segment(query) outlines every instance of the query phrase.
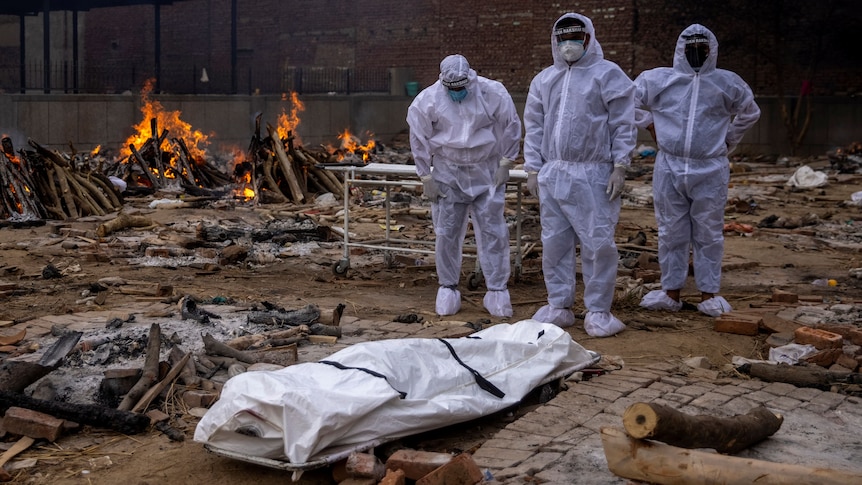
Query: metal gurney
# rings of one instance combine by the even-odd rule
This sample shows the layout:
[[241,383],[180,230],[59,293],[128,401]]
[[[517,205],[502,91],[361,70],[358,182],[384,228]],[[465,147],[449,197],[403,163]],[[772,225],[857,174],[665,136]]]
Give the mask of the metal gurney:
[[[333,264],[333,272],[337,275],[345,275],[350,267],[350,248],[357,247],[386,250],[384,258],[388,265],[393,261],[391,252],[402,252],[434,255],[433,241],[422,241],[397,237],[393,237],[391,221],[391,192],[386,189],[385,204],[385,233],[383,239],[351,241],[349,232],[350,218],[349,204],[350,186],[421,186],[413,165],[370,163],[362,165],[323,166],[328,170],[343,172],[344,179],[344,230],[343,258]],[[522,184],[528,179],[525,170],[510,170],[510,178],[506,188],[517,193],[515,232],[515,259],[512,273],[515,281],[519,281],[522,267],[521,233],[522,211]],[[473,289],[479,287],[481,272],[477,261],[477,271],[468,279],[468,288]],[[418,245],[428,245],[430,249],[415,248]],[[374,175],[374,179],[363,178]],[[465,254],[465,258],[473,256]]]

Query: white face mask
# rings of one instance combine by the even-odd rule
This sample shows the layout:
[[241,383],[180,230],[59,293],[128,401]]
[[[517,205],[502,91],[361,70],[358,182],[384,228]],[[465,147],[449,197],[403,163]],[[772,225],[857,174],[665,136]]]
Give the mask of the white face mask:
[[561,41],[558,45],[562,58],[567,62],[574,62],[578,60],[583,56],[585,49],[582,40],[575,41],[575,40]]

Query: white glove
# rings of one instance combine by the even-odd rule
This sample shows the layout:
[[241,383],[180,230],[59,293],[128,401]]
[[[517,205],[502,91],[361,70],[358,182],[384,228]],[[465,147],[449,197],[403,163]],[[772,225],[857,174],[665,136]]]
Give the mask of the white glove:
[[441,191],[436,181],[432,177],[430,174],[419,178],[422,182],[423,186],[423,195],[427,198],[433,202],[436,202],[440,198],[445,196]]
[[538,188],[538,172],[528,172],[528,174],[526,186],[528,191],[530,195],[538,198],[539,193]]
[[618,198],[622,193],[624,188],[626,167],[623,165],[615,165],[612,173],[608,181],[608,186],[606,192],[609,196],[609,200],[612,201]]
[[500,159],[498,168],[495,173],[494,178],[494,183],[495,187],[499,187],[505,184],[509,179],[509,171],[513,165],[513,161],[505,157]]

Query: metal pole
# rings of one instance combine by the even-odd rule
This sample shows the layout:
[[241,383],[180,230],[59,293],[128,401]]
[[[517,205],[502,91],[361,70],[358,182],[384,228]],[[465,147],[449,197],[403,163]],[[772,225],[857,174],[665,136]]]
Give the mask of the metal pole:
[[158,0],[154,4],[154,36],[155,40],[154,51],[155,62],[154,60],[155,89],[155,93],[159,93],[161,90],[161,50],[160,27],[160,4]]
[[26,54],[25,16],[22,12],[20,16],[19,37],[20,59],[19,75],[20,79],[20,91],[23,95],[26,91]]
[[73,31],[73,37],[72,41],[73,51],[73,68],[72,79],[73,91],[76,95],[79,91],[79,62],[78,29],[78,12],[76,8],[72,13]]
[[230,55],[231,69],[231,94],[238,94],[237,61],[237,0],[231,0],[231,45],[230,47],[231,51]]
[[43,90],[45,94],[49,94],[51,90],[51,73],[50,52],[51,48],[50,43],[50,0],[43,0]]

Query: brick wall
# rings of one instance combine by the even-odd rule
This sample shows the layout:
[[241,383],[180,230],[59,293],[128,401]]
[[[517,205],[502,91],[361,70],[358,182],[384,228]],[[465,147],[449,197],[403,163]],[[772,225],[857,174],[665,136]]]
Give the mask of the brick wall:
[[[534,1],[498,0],[491,2],[383,0],[238,0],[238,70],[242,85],[253,86],[261,72],[279,73],[287,66],[304,66],[409,68],[423,88],[437,79],[439,60],[451,53],[463,53],[481,75],[504,82],[511,92],[525,93],[533,76],[551,62],[549,36],[553,21],[570,8],[591,17],[607,59],[617,62],[632,78],[647,68],[670,64],[676,38],[686,26],[697,21],[713,29],[721,44],[719,66],[738,72],[760,95],[795,94],[811,63],[805,53],[817,29],[833,29],[838,39],[847,29],[836,18],[850,24],[861,16],[852,0],[821,2],[841,6],[828,17],[814,12],[818,7],[807,2],[727,0],[723,2],[680,2],[669,0],[587,0],[564,4]],[[193,83],[200,77],[200,69],[206,66],[212,88],[230,86],[230,0],[186,0],[161,7],[162,79],[175,76]],[[85,66],[138,64],[136,83],[151,74],[153,63],[153,6],[99,8],[86,13]],[[814,94],[843,94],[861,89],[862,60],[854,49],[843,48],[844,55],[827,48],[834,58],[824,57],[817,67]],[[782,51],[796,56],[774,62]],[[802,28],[802,35],[794,35],[794,28]]]

